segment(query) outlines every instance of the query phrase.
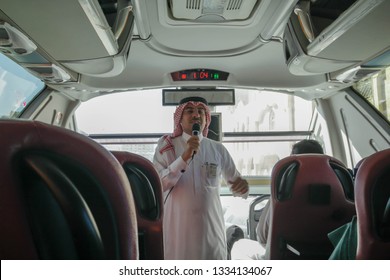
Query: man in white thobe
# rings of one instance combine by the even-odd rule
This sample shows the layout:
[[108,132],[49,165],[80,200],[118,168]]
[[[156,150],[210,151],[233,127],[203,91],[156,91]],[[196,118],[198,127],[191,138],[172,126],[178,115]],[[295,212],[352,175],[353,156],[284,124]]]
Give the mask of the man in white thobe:
[[[160,175],[164,190],[164,212],[163,223],[165,259],[196,259],[200,260],[227,259],[226,236],[222,207],[220,200],[220,188],[222,177],[230,184],[233,195],[247,197],[249,190],[247,181],[241,178],[229,153],[222,144],[206,137],[211,118],[210,112],[205,99],[197,97],[189,97],[181,101],[175,112],[174,118],[175,128],[172,135],[165,135],[159,140],[154,157],[154,163]],[[199,135],[192,130],[195,123],[199,124]]]

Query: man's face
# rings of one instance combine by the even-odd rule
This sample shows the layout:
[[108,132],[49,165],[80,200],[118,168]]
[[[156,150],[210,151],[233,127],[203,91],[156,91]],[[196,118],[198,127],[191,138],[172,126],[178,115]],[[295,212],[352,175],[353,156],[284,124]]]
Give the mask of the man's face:
[[206,124],[206,111],[202,105],[197,105],[197,106],[190,104],[188,104],[183,111],[181,122],[181,125],[184,132],[190,135],[192,135],[192,127],[194,123],[199,123],[200,125],[200,132],[202,132]]

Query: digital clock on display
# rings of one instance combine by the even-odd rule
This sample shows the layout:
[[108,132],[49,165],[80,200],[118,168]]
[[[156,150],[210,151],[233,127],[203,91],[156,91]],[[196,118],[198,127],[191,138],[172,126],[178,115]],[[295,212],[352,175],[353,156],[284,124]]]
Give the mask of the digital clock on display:
[[189,70],[184,70],[171,73],[171,76],[173,80],[174,81],[225,81],[227,80],[229,73],[221,71],[208,69],[191,69]]

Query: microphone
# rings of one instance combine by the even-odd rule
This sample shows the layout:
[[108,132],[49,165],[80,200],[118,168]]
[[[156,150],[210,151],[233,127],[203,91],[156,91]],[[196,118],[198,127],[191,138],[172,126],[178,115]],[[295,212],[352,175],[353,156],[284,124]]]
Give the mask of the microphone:
[[[192,127],[192,135],[194,136],[198,136],[200,132],[200,124],[198,123],[194,123]],[[194,151],[192,155],[192,159],[193,159],[195,154],[196,154],[196,151]]]
[[198,136],[200,132],[200,127],[199,123],[194,123],[192,127],[192,135],[194,136]]

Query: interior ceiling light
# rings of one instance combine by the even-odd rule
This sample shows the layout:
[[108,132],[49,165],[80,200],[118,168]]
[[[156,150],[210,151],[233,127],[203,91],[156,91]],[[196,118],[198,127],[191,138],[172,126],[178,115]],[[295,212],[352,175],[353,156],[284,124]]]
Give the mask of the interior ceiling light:
[[60,67],[54,64],[49,63],[47,64],[23,64],[24,68],[26,69],[36,76],[43,80],[47,82],[56,84],[60,83],[64,83],[72,80],[71,76],[63,69]]
[[250,16],[258,0],[170,0],[173,17],[177,19],[190,20],[205,22],[205,21],[212,22],[224,21],[239,20],[245,20]]
[[29,38],[17,29],[13,27],[9,24],[5,22],[0,22],[0,51],[8,55],[26,55],[31,53],[35,51],[37,47]]
[[382,69],[380,68],[364,68],[360,66],[356,66],[356,67],[347,70],[341,73],[335,77],[336,80],[343,83],[347,83],[356,82],[364,78],[366,78],[377,73]]

